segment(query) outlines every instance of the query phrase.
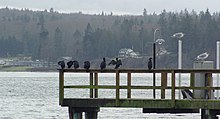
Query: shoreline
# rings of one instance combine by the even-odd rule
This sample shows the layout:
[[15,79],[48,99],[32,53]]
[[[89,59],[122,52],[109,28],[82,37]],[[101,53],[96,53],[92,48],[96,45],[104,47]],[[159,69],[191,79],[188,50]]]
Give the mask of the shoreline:
[[57,72],[57,68],[55,67],[40,67],[38,68],[26,66],[8,66],[6,67],[0,67],[0,72]]

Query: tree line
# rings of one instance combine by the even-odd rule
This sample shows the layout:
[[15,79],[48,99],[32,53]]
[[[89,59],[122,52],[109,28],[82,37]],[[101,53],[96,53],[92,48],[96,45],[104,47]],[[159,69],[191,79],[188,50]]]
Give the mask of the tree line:
[[0,9],[0,57],[23,55],[26,56],[30,56],[34,59],[42,59],[56,62],[61,57],[69,56],[79,60],[91,60],[106,57],[115,57],[118,55],[118,51],[123,48],[130,48],[139,53],[146,56],[152,56],[152,44],[154,41],[154,32],[157,27],[159,30],[156,35],[156,39],[161,38],[165,39],[165,47],[170,54],[162,56],[158,56],[158,67],[176,67],[177,55],[177,41],[171,38],[170,36],[177,32],[182,32],[186,35],[183,38],[183,61],[184,67],[190,67],[196,56],[202,52],[206,52],[210,53],[209,60],[215,60],[215,44],[220,38],[220,14],[218,12],[211,14],[208,9],[198,13],[194,11],[189,11],[186,9],[179,12],[168,12],[164,10],[159,14],[151,13],[150,15],[144,8],[142,15],[125,15],[119,16],[112,13],[108,14],[103,13],[99,14],[91,15],[79,13],[74,13],[66,14],[57,12],[53,9],[42,11],[32,11],[28,9],[19,10],[15,9],[9,9],[8,7]]

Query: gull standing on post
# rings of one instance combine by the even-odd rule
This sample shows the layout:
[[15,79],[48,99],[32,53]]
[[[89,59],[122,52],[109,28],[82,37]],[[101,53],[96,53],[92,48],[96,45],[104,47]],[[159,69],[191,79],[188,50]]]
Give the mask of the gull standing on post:
[[195,59],[198,61],[201,60],[199,61],[203,61],[208,58],[209,54],[206,52],[204,53],[203,53],[197,56]]
[[176,33],[171,36],[173,38],[178,38],[179,39],[183,37],[185,35],[181,32],[177,33]]

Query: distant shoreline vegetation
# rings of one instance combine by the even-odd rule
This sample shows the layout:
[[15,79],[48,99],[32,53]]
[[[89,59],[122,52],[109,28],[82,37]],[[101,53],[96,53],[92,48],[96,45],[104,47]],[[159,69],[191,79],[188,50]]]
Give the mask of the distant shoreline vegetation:
[[6,67],[0,67],[0,72],[57,72],[57,69],[55,68],[49,67],[51,68],[47,67],[44,67],[36,68],[28,66],[10,66]]
[[[60,57],[71,57],[75,60],[79,61],[100,59],[104,57],[114,58],[118,56],[120,49],[127,48],[132,49],[133,51],[145,56],[152,56],[152,44],[154,41],[154,29],[160,29],[155,35],[155,39],[163,38],[166,41],[163,47],[169,54],[162,55],[157,57],[157,68],[173,68],[177,67],[177,41],[171,38],[170,36],[177,32],[183,32],[185,35],[183,39],[183,68],[187,68],[192,67],[195,57],[202,52],[207,52],[211,54],[207,60],[211,60],[215,61],[215,51],[216,41],[220,39],[220,13],[218,12],[211,14],[208,9],[200,12],[190,11],[186,9],[179,12],[168,12],[164,10],[159,14],[149,14],[144,8],[142,15],[115,15],[112,13],[107,14],[103,12],[97,15],[93,15],[83,14],[82,12],[76,13],[65,14],[57,12],[53,9],[42,11],[34,11],[27,9],[11,9],[7,7],[0,9],[0,57],[8,57],[6,58],[23,56],[30,57],[34,60],[39,59],[56,63]],[[160,45],[156,47],[160,50]]]

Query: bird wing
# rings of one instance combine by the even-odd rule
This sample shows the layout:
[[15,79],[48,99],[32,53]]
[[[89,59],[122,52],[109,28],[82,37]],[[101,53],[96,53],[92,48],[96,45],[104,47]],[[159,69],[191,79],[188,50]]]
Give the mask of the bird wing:
[[116,63],[116,61],[114,60],[110,60],[112,61],[108,63],[108,65],[112,65],[110,64],[115,65]]

